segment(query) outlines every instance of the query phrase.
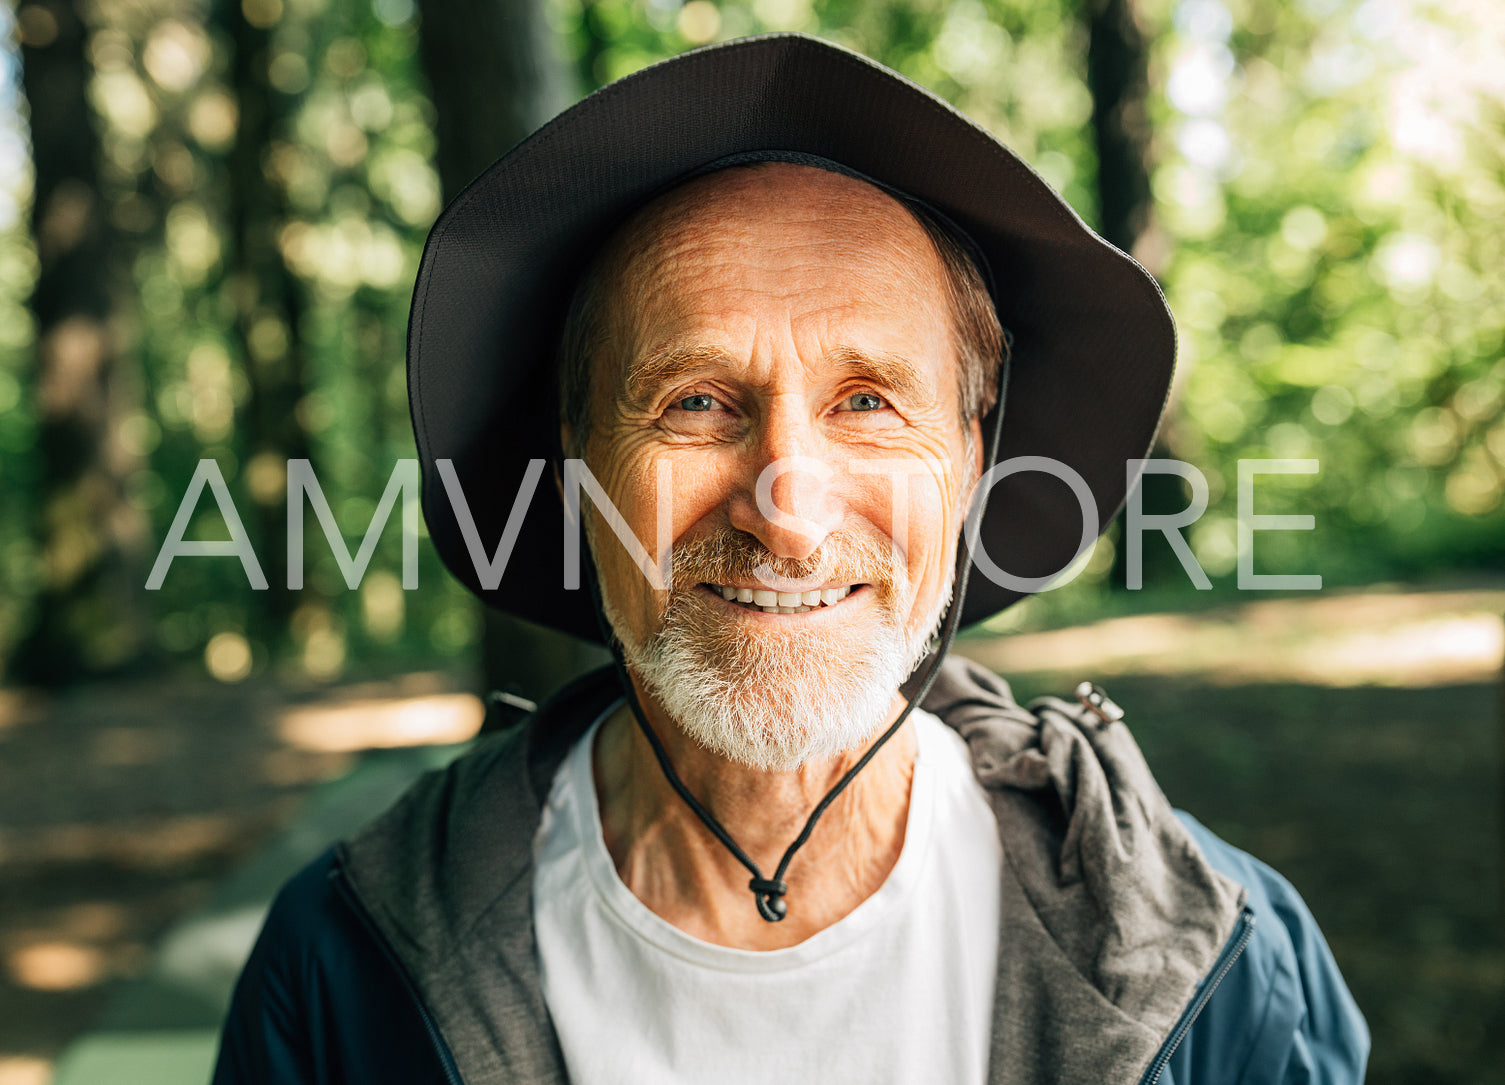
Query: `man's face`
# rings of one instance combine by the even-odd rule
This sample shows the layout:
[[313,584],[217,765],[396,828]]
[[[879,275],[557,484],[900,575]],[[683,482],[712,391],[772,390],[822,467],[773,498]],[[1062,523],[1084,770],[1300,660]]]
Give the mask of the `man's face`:
[[668,590],[655,590],[594,512],[589,527],[607,611],[636,675],[682,729],[719,754],[762,768],[784,768],[860,745],[890,718],[897,687],[916,663],[947,601],[967,483],[981,471],[974,421],[971,464],[958,406],[958,361],[942,264],[924,230],[896,201],[863,182],[807,166],[766,164],[716,173],[672,192],[634,219],[607,258],[606,347],[597,358],[584,459],[639,540],[655,545],[658,480],[666,469],[672,481],[673,578]]

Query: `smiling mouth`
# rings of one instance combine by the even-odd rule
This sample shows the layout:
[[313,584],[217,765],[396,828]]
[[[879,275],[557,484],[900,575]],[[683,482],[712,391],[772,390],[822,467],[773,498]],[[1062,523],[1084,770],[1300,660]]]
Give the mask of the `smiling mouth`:
[[776,592],[772,590],[741,588],[706,583],[702,587],[719,595],[726,601],[750,610],[759,610],[765,613],[793,615],[806,613],[838,604],[863,584],[857,584],[800,592]]

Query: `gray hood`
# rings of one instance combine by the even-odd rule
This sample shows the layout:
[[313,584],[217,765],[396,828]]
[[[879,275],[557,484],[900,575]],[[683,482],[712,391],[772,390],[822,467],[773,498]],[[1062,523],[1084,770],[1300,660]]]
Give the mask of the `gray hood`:
[[[1135,1083],[1168,1036],[1235,928],[1243,891],[1212,870],[1156,785],[1128,729],[1074,704],[1048,698],[1021,709],[1003,680],[966,660],[947,659],[923,705],[963,736],[998,823],[1004,855],[1000,941],[990,1078],[995,1085]],[[563,691],[518,729],[486,740],[448,768],[422,778],[399,803],[338,850],[344,877],[418,991],[467,1085],[498,1085],[503,1082],[564,1083],[564,1068],[542,993],[531,919],[532,843],[554,773],[584,728],[621,693],[610,669],[592,673]]]

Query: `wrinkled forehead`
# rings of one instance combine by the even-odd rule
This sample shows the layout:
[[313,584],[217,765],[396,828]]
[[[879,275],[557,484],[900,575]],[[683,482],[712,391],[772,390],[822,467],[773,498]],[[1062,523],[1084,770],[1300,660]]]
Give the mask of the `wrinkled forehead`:
[[[786,162],[762,162],[731,167],[687,181],[639,210],[616,232],[601,254],[600,283],[605,317],[618,344],[634,339],[644,321],[657,313],[676,288],[711,289],[728,277],[702,277],[714,268],[735,270],[753,259],[772,275],[797,276],[817,289],[849,282],[845,275],[865,271],[886,283],[891,296],[924,308],[944,305],[944,273],[938,251],[918,220],[898,199],[867,182],[823,168]],[[871,298],[875,309],[883,308],[884,296]]]
[[813,234],[820,231],[835,239],[850,238],[852,243],[890,241],[900,250],[924,254],[930,249],[922,227],[899,200],[874,185],[848,175],[808,165],[782,162],[761,162],[734,166],[689,180],[657,198],[629,218],[618,233],[624,253],[640,254],[656,244],[703,235],[710,230],[743,228],[752,232],[773,223],[806,223]]

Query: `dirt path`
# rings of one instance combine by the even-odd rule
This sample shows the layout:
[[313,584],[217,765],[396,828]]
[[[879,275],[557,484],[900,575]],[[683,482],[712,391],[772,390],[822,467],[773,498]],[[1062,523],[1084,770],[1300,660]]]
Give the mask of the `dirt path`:
[[443,676],[415,675],[400,680],[299,694],[265,682],[226,686],[204,680],[173,686],[158,682],[101,686],[51,698],[28,692],[0,691],[0,1085],[33,1085],[46,1080],[48,1065],[71,1039],[91,1025],[117,982],[142,969],[150,947],[171,922],[199,904],[219,880],[291,819],[308,789],[345,771],[360,748],[461,737],[479,721],[479,701],[457,693],[459,682]]

